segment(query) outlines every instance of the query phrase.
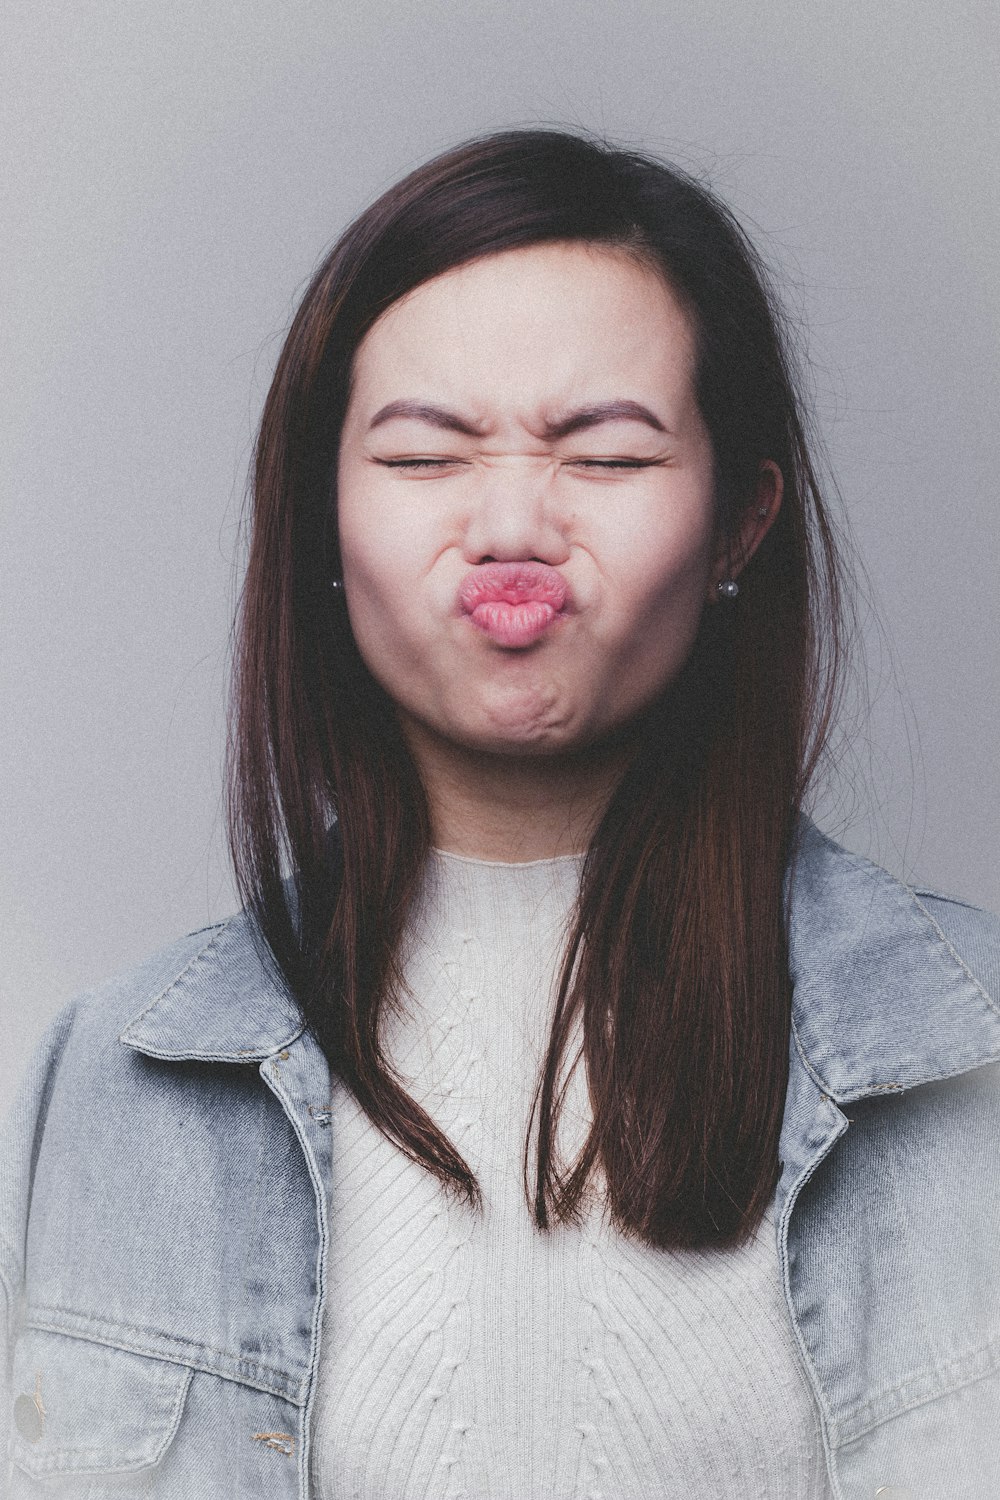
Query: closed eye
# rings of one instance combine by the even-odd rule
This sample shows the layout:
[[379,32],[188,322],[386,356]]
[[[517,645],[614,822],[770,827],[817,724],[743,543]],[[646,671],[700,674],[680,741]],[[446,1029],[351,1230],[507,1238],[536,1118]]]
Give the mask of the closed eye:
[[[587,459],[570,459],[565,461],[568,467],[596,470],[637,470],[662,465],[664,460],[658,459],[609,458],[605,459],[591,458]],[[384,467],[400,470],[431,470],[464,465],[469,460],[443,457],[414,457],[394,459],[375,458],[375,462]]]
[[432,469],[457,465],[465,461],[454,458],[421,458],[386,459],[376,458],[375,462],[382,466],[394,469]]
[[613,459],[583,459],[569,460],[570,466],[594,469],[640,469],[660,465],[663,461],[659,459],[635,459],[615,458]]

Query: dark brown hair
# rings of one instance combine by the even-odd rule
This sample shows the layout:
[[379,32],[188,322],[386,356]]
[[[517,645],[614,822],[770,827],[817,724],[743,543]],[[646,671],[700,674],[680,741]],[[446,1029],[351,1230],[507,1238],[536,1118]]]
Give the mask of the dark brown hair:
[[[809,453],[778,311],[760,260],[732,215],[701,182],[655,159],[574,134],[530,129],[489,135],[441,155],[389,190],[348,228],[318,270],[293,321],[265,406],[255,457],[252,543],[240,614],[230,766],[230,836],[240,889],[272,957],[333,1069],[374,1123],[405,1152],[476,1203],[479,1189],[467,1163],[395,1078],[382,1050],[380,1017],[401,996],[396,954],[431,842],[426,798],[390,702],[364,665],[331,582],[339,573],[335,467],[354,354],[379,315],[413,287],[474,258],[540,242],[579,241],[628,247],[658,267],[688,312],[696,339],[696,396],[712,442],[720,533],[734,540],[766,459],[781,467],[785,495],[777,521],[742,575],[738,599],[706,610],[688,663],[643,718],[631,758],[590,844],[524,1161],[529,1200],[538,1226],[573,1220],[600,1178],[614,1224],[656,1246],[733,1245],[757,1228],[775,1186],[788,1065],[790,994],[783,889],[803,797],[829,732],[842,638],[840,564]],[[563,1164],[554,1145],[572,1045],[580,1024],[594,1123],[579,1159]]]

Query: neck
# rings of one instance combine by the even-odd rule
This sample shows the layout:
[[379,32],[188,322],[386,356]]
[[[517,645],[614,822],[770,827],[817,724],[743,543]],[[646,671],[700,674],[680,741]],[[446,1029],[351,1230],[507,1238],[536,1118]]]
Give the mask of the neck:
[[623,769],[625,754],[620,745],[609,751],[596,750],[561,756],[509,756],[470,750],[439,738],[411,721],[404,726],[405,737],[416,762],[429,804],[433,844],[437,849],[470,857],[516,863],[585,851]]

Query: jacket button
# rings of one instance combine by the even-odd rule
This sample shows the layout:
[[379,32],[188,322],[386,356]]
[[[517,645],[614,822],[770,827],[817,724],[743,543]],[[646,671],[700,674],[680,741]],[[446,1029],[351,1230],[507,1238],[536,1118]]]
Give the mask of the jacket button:
[[882,1486],[874,1492],[875,1500],[912,1500],[912,1492],[907,1488],[889,1485],[890,1486]]
[[23,1394],[16,1399],[14,1406],[14,1420],[19,1433],[28,1443],[37,1443],[42,1438],[45,1422],[44,1414],[33,1397]]

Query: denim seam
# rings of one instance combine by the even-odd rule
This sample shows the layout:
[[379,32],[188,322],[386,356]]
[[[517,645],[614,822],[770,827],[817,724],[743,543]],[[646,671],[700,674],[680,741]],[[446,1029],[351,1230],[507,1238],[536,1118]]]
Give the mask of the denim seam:
[[913,892],[914,903],[932,926],[940,941],[968,979],[973,985],[995,1015],[1000,1016],[1000,1007],[988,993],[968,967],[964,960],[951,943],[931,913]]
[[[797,1312],[791,1290],[791,1260],[789,1250],[789,1228],[800,1193],[826,1159],[847,1126],[842,1117],[831,1140],[824,1141],[822,1150],[818,1155],[814,1146],[807,1161],[790,1187],[776,1227],[779,1270],[784,1298],[800,1362],[808,1380],[820,1419],[824,1458],[832,1494],[839,1500],[844,1500],[837,1469],[831,1462],[834,1450],[831,1434],[835,1425],[827,1392],[821,1380]],[[812,1076],[807,1060],[802,1060]]]
[[65,1446],[51,1455],[26,1454],[23,1460],[15,1456],[14,1461],[31,1475],[80,1473],[95,1472],[80,1465],[99,1463],[101,1473],[117,1474],[134,1473],[154,1466],[160,1461],[176,1434],[194,1373],[193,1368],[188,1367],[187,1375],[181,1380],[162,1439],[149,1458],[144,1456],[140,1462],[116,1463],[113,1457],[108,1459],[110,1445],[103,1447]]
[[305,1102],[293,1099],[275,1065],[270,1070],[260,1069],[261,1078],[282,1107],[294,1131],[305,1159],[307,1172],[313,1187],[317,1217],[318,1241],[316,1268],[317,1295],[314,1300],[309,1353],[309,1369],[303,1381],[303,1395],[300,1403],[299,1426],[300,1437],[298,1471],[300,1500],[307,1500],[311,1482],[311,1418],[320,1358],[326,1297],[329,1230],[327,1200],[327,1186],[320,1176],[313,1149],[295,1104]]
[[811,1080],[819,1089],[823,1097],[824,1101],[833,1097],[832,1089],[814,1067],[805,1049],[793,1013],[790,1019],[792,1036],[802,1064]]
[[[303,1020],[297,1030],[263,1046],[244,1050],[237,1054],[226,1050],[200,1051],[186,1048],[182,1053],[158,1048],[144,1043],[139,1049],[145,1055],[167,1061],[192,1061],[247,1062],[265,1060],[298,1039],[306,1028]],[[157,993],[142,1010],[131,1017],[118,1039],[125,1045],[137,1045],[125,1041],[125,1032],[140,1025],[173,988],[184,979],[213,952],[219,941],[238,918],[238,914],[214,926],[199,931],[212,932],[212,936]]]
[[269,1061],[301,1038],[306,1028],[304,1020],[293,1033],[263,1047],[244,1049],[237,1053],[229,1051],[201,1051],[185,1048],[182,1054],[174,1050],[166,1051],[144,1043],[140,1050],[142,1055],[167,1062],[200,1061],[230,1063],[247,1065]]
[[[851,1430],[851,1435],[834,1445],[839,1449],[848,1448],[887,1422],[986,1379],[994,1378],[1000,1369],[1000,1339],[994,1337],[978,1348],[957,1358],[929,1365],[923,1373],[911,1376],[872,1399],[834,1418],[834,1430],[839,1433],[846,1428]],[[865,1415],[883,1406],[915,1383],[927,1380],[933,1373],[943,1377],[933,1390],[903,1401],[882,1415]],[[959,1373],[949,1380],[948,1370],[963,1369],[984,1355],[991,1357],[988,1367],[967,1375]]]
[[203,930],[212,932],[212,936],[182,967],[157,993],[147,1006],[130,1019],[128,1026],[133,1026],[144,1020],[149,1013],[178,982],[215,947],[219,939],[234,919],[231,918],[213,928]]
[[[996,1050],[991,1050],[973,1060],[963,1061],[957,1068],[946,1063],[943,1071],[924,1073],[904,1084],[896,1082],[880,1083],[865,1081],[839,1092],[828,1084],[809,1059],[793,1016],[791,1017],[791,1029],[798,1054],[809,1077],[820,1089],[824,1097],[839,1105],[854,1103],[861,1099],[888,1093],[902,1093],[929,1083],[943,1081],[966,1073],[1000,1060]],[[992,1009],[998,1009],[989,998],[985,996]],[[973,976],[969,976],[973,983],[981,990]]]
[[[302,1381],[273,1368],[264,1367],[242,1357],[238,1358],[207,1345],[193,1343],[173,1335],[159,1335],[164,1341],[164,1345],[147,1343],[134,1336],[135,1331],[58,1308],[41,1308],[27,1312],[22,1328],[70,1337],[173,1364],[181,1365],[288,1400],[295,1406],[302,1405]],[[226,1371],[225,1366],[237,1369],[245,1378]],[[179,1346],[175,1351],[166,1346],[171,1344]]]

